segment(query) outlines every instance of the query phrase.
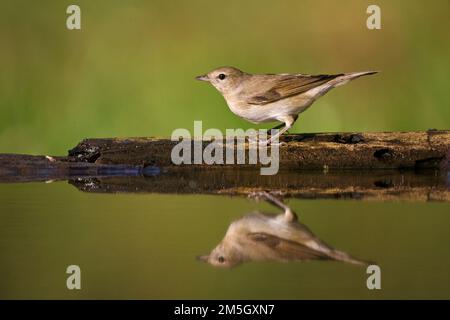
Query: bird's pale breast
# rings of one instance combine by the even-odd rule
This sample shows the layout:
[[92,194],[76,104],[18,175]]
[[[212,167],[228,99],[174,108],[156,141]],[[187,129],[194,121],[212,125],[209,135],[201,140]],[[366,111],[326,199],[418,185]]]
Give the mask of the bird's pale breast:
[[306,110],[311,105],[314,100],[308,94],[301,94],[263,105],[258,105],[250,104],[243,100],[238,96],[229,96],[225,97],[228,105],[231,111],[238,116],[248,121],[255,123],[282,121],[283,118],[289,115],[296,115]]

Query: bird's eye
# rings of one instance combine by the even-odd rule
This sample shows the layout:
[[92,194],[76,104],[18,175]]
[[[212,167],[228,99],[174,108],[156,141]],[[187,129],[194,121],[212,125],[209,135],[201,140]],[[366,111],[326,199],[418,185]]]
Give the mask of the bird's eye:
[[223,256],[219,256],[218,259],[219,262],[221,263],[225,262],[225,258]]
[[226,75],[222,73],[218,75],[218,77],[220,80],[224,80],[226,77]]

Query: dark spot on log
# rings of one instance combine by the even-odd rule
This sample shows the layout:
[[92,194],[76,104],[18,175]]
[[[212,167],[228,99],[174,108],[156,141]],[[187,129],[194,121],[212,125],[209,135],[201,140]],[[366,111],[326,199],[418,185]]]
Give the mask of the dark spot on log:
[[388,161],[392,160],[393,156],[393,152],[390,149],[386,148],[382,148],[374,152],[373,156],[379,160],[382,161]]
[[379,188],[390,188],[394,186],[392,181],[388,180],[376,180],[378,181],[374,181],[374,185]]
[[364,142],[364,138],[362,135],[358,134],[345,135],[341,135],[337,134],[339,135],[335,135],[334,140],[333,142],[347,144],[356,144],[362,142]]
[[80,178],[76,179],[68,180],[69,184],[70,184],[74,186],[80,190],[90,192],[94,191],[98,189],[101,189],[101,183],[99,179],[95,178]]
[[74,158],[79,162],[84,162],[95,163],[95,162],[100,156],[100,148],[97,146],[93,146],[87,145],[83,143],[81,143],[75,147],[74,148],[69,150],[68,153],[69,157],[73,157]]

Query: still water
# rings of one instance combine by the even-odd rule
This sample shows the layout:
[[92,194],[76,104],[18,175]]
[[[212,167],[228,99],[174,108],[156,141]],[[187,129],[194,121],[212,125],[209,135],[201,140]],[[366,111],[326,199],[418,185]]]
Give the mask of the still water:
[[[282,243],[284,250],[281,254],[272,251],[273,237],[261,236],[262,231],[256,229],[254,239],[263,247],[251,247],[244,261],[233,261],[231,268],[216,267],[206,262],[205,256],[222,241],[231,223],[239,224],[256,216],[273,219],[284,211],[264,201],[221,195],[114,194],[81,192],[65,181],[50,183],[19,183],[0,184],[0,299],[46,299],[50,298],[73,299],[303,299],[322,298],[326,299],[435,298],[450,298],[450,202],[323,200],[285,199],[287,206],[298,215],[295,228],[310,240],[308,248],[298,246],[298,237]],[[355,263],[339,261],[310,248],[316,244],[327,246],[362,262],[371,261],[381,266],[381,290],[367,290],[366,266]],[[68,290],[66,286],[66,267],[77,264],[81,269],[81,290]],[[301,261],[306,257],[312,261]]]

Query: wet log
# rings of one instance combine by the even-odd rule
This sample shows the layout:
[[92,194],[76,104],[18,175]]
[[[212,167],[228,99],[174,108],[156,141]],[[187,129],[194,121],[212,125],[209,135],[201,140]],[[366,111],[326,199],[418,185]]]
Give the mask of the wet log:
[[69,161],[68,157],[35,156],[31,155],[11,154],[0,154],[0,183],[36,182],[56,180],[65,180],[73,178],[96,177],[126,176],[141,175],[143,171],[141,166],[119,165],[107,165],[85,162],[79,162]]
[[[449,160],[450,138],[450,130],[429,130],[422,132],[334,133],[302,134],[287,135],[282,137],[283,142],[279,149],[279,168],[284,169],[318,169],[322,170],[335,169],[389,169],[424,168],[447,169]],[[69,161],[106,164],[136,165],[145,167],[150,166],[162,168],[175,166],[171,160],[171,151],[177,143],[168,139],[152,138],[114,138],[110,139],[86,139],[69,151]],[[248,165],[248,150],[253,147],[247,143],[245,147],[247,165],[237,164],[216,165],[198,164],[183,164],[178,166],[189,168],[196,167],[253,167],[258,165]],[[211,142],[203,141],[203,149]],[[195,162],[192,154],[191,163]]]
[[[0,182],[15,182],[67,180],[78,189],[89,192],[122,192],[244,195],[263,190],[282,194],[287,197],[314,199],[346,199],[379,200],[450,201],[450,175],[448,170],[450,138],[450,131],[429,130],[424,132],[364,133],[341,133],[290,135],[283,137],[284,143],[280,148],[280,171],[274,176],[262,176],[257,165],[205,165],[174,165],[170,158],[171,150],[176,143],[167,139],[150,138],[110,139],[86,139],[69,151],[69,155],[57,157],[5,154],[0,154]],[[203,142],[204,147],[209,142]]]
[[400,170],[330,170],[325,172],[313,170],[282,170],[275,176],[261,176],[259,170],[227,168],[195,168],[189,171],[184,168],[160,169],[153,167],[142,168],[138,166],[97,164],[85,162],[71,162],[64,158],[50,158],[43,156],[13,155],[0,155],[0,183],[7,183],[66,180],[81,191],[95,193],[147,193],[170,194],[209,194],[239,196],[246,196],[255,191],[268,191],[287,197],[306,199],[332,199],[425,201],[450,201],[450,175],[446,172],[432,169]]

